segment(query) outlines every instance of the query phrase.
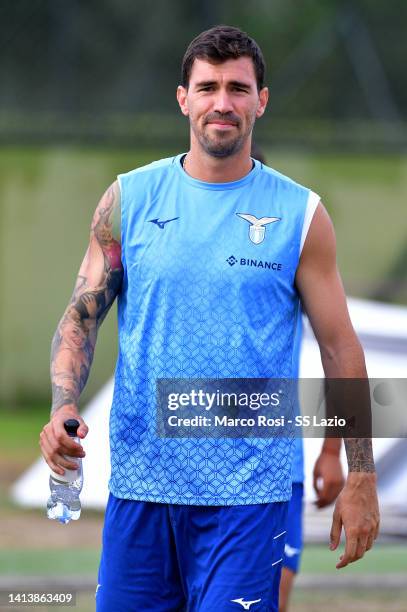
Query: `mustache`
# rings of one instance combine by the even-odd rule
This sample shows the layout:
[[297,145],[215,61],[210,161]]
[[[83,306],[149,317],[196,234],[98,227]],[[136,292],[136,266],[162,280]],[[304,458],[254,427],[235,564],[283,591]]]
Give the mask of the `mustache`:
[[205,124],[212,122],[217,120],[226,121],[236,124],[238,126],[240,125],[240,121],[238,117],[232,113],[221,113],[215,112],[207,115],[205,119]]

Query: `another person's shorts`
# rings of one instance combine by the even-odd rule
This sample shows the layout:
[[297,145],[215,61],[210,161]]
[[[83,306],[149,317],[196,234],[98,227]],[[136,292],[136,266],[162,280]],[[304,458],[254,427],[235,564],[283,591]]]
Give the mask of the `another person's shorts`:
[[295,482],[292,486],[292,497],[288,504],[286,538],[284,551],[283,566],[295,573],[298,573],[303,545],[303,483]]
[[102,552],[96,596],[97,612],[215,612],[247,610],[254,612],[277,612],[279,586],[285,539],[287,502],[240,506],[198,506],[172,505],[119,499],[110,494],[106,511]]

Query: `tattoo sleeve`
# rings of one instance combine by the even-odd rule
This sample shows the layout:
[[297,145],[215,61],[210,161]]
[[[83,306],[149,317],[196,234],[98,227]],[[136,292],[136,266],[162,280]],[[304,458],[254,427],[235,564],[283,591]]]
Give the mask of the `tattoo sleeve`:
[[121,246],[119,241],[115,239],[112,225],[113,219],[117,219],[120,202],[119,185],[115,182],[102,197],[95,212],[91,228],[89,246],[82,263],[71,299],[54,335],[51,351],[52,414],[64,405],[72,404],[76,406],[81,392],[87,381],[94,353],[98,329],[120,290],[123,274],[121,259]]
[[372,446],[372,442],[370,438],[345,438],[344,441],[346,450],[349,472],[366,472],[373,473],[376,471],[374,462]]

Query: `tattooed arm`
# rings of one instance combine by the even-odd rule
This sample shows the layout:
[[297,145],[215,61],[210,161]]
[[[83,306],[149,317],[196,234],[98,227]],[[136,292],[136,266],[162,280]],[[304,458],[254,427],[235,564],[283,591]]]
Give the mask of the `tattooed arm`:
[[83,438],[87,433],[87,426],[78,413],[78,402],[80,394],[86,384],[93,358],[98,330],[120,289],[123,274],[118,221],[120,214],[120,195],[118,183],[114,182],[101,199],[96,209],[91,226],[89,245],[79,271],[72,297],[54,335],[51,352],[52,405],[50,422],[43,428],[40,437],[41,450],[48,464],[56,473],[64,474],[64,468],[73,468],[74,464],[62,456],[66,455],[74,457],[84,456],[82,448],[66,435],[62,423],[68,418],[77,418],[81,424],[77,434]]
[[[306,239],[296,277],[296,282],[304,308],[308,315],[320,348],[322,362],[326,378],[363,379],[367,377],[363,351],[352,326],[348,313],[344,291],[336,264],[336,251],[335,236],[332,223],[321,202],[316,211]],[[342,528],[344,527],[346,542],[345,551],[336,567],[340,568],[361,558],[371,547],[378,534],[379,522],[379,513],[376,489],[376,478],[371,439],[365,438],[348,438],[344,440],[348,462],[348,476],[344,487],[336,501],[331,532],[331,550],[335,550],[339,544]]]

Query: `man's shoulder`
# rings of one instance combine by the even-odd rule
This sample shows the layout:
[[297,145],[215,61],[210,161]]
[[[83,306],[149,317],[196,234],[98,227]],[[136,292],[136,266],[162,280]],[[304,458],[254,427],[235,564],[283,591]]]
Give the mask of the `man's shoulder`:
[[280,172],[269,166],[262,164],[262,175],[268,180],[279,183],[282,187],[290,188],[296,190],[304,190],[309,191],[309,188],[301,184],[290,177]]

